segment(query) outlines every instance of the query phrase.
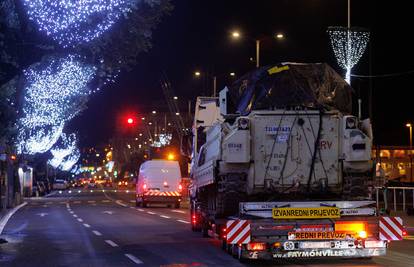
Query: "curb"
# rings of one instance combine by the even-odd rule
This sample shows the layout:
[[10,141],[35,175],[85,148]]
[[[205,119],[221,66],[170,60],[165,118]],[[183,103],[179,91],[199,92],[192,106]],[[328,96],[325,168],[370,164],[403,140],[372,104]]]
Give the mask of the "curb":
[[1,235],[4,229],[4,228],[9,220],[14,214],[15,213],[21,208],[28,204],[29,203],[25,202],[7,212],[5,216],[4,217],[0,219],[0,235]]

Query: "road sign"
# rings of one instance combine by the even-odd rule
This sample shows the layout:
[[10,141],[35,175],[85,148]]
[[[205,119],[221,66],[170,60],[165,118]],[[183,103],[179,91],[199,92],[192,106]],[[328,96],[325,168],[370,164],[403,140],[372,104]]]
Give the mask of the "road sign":
[[310,207],[312,208],[272,208],[272,217],[275,219],[306,219],[327,218],[340,218],[340,209],[336,207],[314,207],[316,208]]

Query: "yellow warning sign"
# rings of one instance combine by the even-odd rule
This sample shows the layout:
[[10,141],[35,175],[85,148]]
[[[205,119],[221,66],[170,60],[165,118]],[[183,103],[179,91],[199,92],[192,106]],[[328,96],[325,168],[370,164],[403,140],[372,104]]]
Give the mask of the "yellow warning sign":
[[346,233],[342,232],[292,232],[288,234],[289,240],[300,240],[319,239],[345,239],[346,237]]
[[305,219],[314,218],[312,219],[319,218],[340,218],[340,209],[336,207],[319,207],[315,208],[272,208],[272,217],[275,219]]

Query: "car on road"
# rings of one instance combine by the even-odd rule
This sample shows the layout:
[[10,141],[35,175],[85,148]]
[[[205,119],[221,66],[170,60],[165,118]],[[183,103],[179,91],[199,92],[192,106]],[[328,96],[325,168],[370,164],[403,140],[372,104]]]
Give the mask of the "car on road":
[[97,188],[97,184],[95,180],[93,179],[89,180],[89,181],[87,185],[88,188]]
[[68,188],[68,184],[66,180],[60,179],[56,179],[53,184],[53,189],[56,190],[66,190]]
[[179,209],[182,196],[181,172],[179,164],[177,161],[165,160],[151,160],[143,163],[140,167],[139,176],[136,185],[136,205],[145,207],[149,204],[165,204],[169,206],[173,206]]
[[127,179],[122,179],[118,181],[117,184],[118,188],[121,189],[127,189],[130,185],[130,181]]

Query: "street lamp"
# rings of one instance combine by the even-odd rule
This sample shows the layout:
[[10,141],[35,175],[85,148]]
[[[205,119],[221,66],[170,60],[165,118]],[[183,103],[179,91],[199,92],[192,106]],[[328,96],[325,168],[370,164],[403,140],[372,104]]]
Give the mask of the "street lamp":
[[195,70],[194,75],[197,77],[201,76],[201,72],[200,71],[196,71]]
[[[261,43],[262,39],[252,39],[255,41],[256,45],[256,68],[259,68],[260,66],[260,53]],[[232,34],[232,38],[235,39],[240,39],[241,35],[239,31],[233,31]],[[276,39],[280,39],[279,40],[286,38],[285,37],[283,33],[278,33],[274,35],[275,40]]]

